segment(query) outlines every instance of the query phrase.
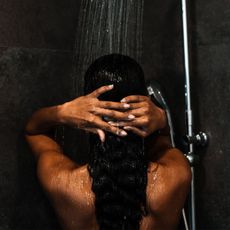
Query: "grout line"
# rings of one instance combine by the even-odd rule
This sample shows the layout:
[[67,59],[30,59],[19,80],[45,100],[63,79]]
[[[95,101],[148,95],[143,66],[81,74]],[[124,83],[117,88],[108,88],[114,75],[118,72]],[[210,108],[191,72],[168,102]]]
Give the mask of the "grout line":
[[5,49],[10,48],[17,48],[28,49],[41,50],[45,50],[55,52],[71,53],[74,53],[74,51],[68,50],[57,49],[47,48],[29,47],[15,46],[8,46],[0,45],[0,49],[3,48],[7,48]]

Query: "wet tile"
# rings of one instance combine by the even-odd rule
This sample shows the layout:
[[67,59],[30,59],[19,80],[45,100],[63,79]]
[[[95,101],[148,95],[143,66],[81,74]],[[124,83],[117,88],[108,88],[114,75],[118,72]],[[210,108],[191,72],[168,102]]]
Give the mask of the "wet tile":
[[0,32],[1,36],[0,41],[0,46],[26,47],[33,48],[46,48],[70,50],[73,48],[77,23],[77,18],[80,1],[56,1],[52,0],[44,1],[38,1],[34,2],[27,0],[19,1],[15,0],[7,1],[5,0],[0,2]]
[[72,81],[71,77],[72,65],[72,53],[66,52],[59,52],[50,50],[40,49],[9,48],[1,52],[0,61],[0,125],[1,131],[0,135],[1,143],[1,147],[0,162],[2,162],[0,169],[0,179],[1,177],[0,190],[1,214],[0,218],[1,226],[5,229],[56,229],[55,224],[56,218],[37,181],[36,174],[35,162],[25,142],[23,133],[25,125],[32,112],[41,107],[63,103],[71,97]]

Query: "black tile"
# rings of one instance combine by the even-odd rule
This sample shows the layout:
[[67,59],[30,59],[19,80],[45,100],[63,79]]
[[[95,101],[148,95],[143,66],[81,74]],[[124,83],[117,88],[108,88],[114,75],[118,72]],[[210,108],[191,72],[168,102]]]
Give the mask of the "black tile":
[[0,226],[5,229],[36,229],[57,229],[55,216],[37,181],[36,175],[35,162],[25,142],[23,132],[27,120],[33,111],[41,107],[63,103],[71,97],[72,87],[71,70],[72,72],[72,53],[64,52],[58,52],[50,50],[15,48],[9,48],[3,52],[0,58],[0,129],[1,149],[0,160],[1,164],[0,171],[0,191],[1,189],[0,197],[1,209]]
[[78,12],[80,1],[56,1],[52,0],[44,1],[33,1],[25,0],[21,1],[13,0],[7,1],[5,0],[0,2],[0,46],[11,46],[35,48],[46,48],[70,50],[73,48],[74,44],[77,22]]
[[[194,121],[194,132],[203,131],[207,132],[210,138],[208,147],[203,149],[196,148],[194,151],[200,155],[200,162],[196,167],[196,185],[197,229],[228,229],[230,224],[230,208],[229,201],[230,183],[228,179],[228,173],[230,169],[230,148],[229,141],[230,137],[228,131],[230,127],[229,117],[230,111],[230,67],[229,54],[230,52],[229,33],[230,2],[227,0],[220,2],[212,0],[210,1],[190,1],[189,7],[190,23],[189,29],[190,33],[191,63],[191,87],[192,105]],[[147,0],[145,2],[144,27],[144,41],[143,64],[147,78],[153,78],[158,80],[165,89],[173,114],[174,122],[178,138],[185,132],[184,84],[184,73],[182,41],[181,12],[180,3],[177,1],[169,1],[159,2]]]

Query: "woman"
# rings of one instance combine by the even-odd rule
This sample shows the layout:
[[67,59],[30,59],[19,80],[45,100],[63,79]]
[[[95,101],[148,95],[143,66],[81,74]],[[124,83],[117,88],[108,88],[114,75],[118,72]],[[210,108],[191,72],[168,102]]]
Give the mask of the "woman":
[[[85,76],[85,95],[70,102],[57,106],[43,109],[36,112],[28,123],[26,129],[27,133],[26,137],[38,161],[38,174],[41,184],[48,195],[56,211],[63,229],[99,229],[103,230],[116,229],[173,229],[177,226],[182,208],[189,188],[191,173],[187,160],[179,150],[171,148],[169,136],[159,135],[154,131],[164,128],[165,124],[164,112],[153,104],[147,96],[143,71],[137,62],[126,56],[114,54],[100,57],[88,69]],[[91,160],[87,165],[81,166],[70,160],[64,155],[60,146],[44,133],[57,124],[70,125],[94,133],[90,137],[90,146]]]

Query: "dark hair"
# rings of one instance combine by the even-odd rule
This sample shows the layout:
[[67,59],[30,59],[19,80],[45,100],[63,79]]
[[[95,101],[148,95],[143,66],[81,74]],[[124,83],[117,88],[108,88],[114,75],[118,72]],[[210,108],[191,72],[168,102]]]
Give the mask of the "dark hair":
[[[144,148],[144,140],[140,137],[129,132],[127,137],[119,137],[110,133],[106,133],[106,141],[102,144],[96,135],[90,135],[90,147],[91,159],[89,163],[88,168],[91,177],[93,178],[92,189],[95,195],[95,204],[97,221],[101,230],[132,230],[139,229],[140,221],[147,212],[146,207],[147,164]],[[115,84],[113,90],[102,95],[100,99],[104,100],[119,101],[124,97],[130,95],[147,95],[143,71],[139,64],[134,60],[127,56],[116,54],[111,54],[99,58],[90,66],[85,75],[85,93],[89,93],[103,85]]]

